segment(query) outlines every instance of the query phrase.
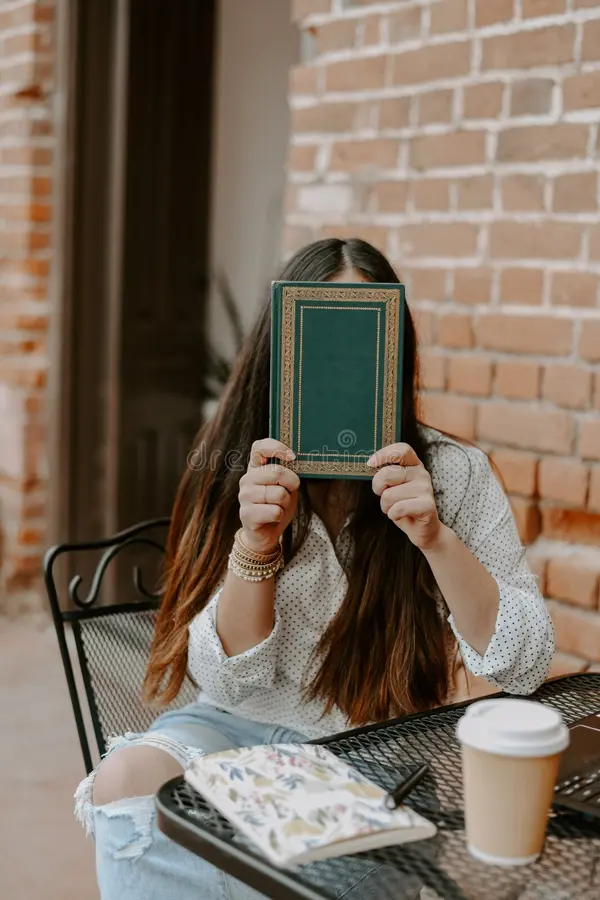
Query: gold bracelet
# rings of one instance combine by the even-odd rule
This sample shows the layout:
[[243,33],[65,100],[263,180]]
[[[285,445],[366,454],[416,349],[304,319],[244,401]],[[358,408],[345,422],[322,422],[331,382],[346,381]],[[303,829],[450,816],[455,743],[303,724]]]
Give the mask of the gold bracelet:
[[240,564],[236,559],[233,550],[228,561],[228,569],[239,578],[251,582],[259,582],[268,580],[276,575],[284,566],[283,553],[276,562],[272,564],[252,567],[246,564]]
[[283,550],[281,544],[273,554],[256,554],[248,549],[241,541],[238,532],[235,537],[234,544],[228,560],[228,569],[238,577],[251,582],[259,582],[273,577],[284,567]]
[[257,562],[263,563],[267,563],[271,562],[279,557],[281,550],[281,538],[275,550],[267,554],[259,553],[250,549],[243,541],[241,536],[244,529],[239,529],[235,535],[234,542],[238,544],[238,549],[246,556]]

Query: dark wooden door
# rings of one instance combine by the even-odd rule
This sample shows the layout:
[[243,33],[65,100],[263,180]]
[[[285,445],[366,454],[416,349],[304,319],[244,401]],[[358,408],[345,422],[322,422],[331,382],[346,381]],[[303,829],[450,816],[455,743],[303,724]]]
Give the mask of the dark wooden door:
[[106,0],[100,4],[78,0],[76,18],[75,111],[73,115],[72,287],[64,326],[71,338],[62,341],[70,357],[65,366],[65,417],[61,485],[68,496],[58,538],[90,541],[150,517],[168,515],[194,434],[200,423],[203,397],[205,328],[207,310],[213,77],[215,37],[215,0]]
[[169,514],[194,433],[200,424],[204,373],[204,347],[209,277],[208,261],[214,38],[214,7],[205,0],[171,0],[167,3],[131,0],[123,238],[119,349],[113,381],[118,410],[111,464],[115,478],[110,478],[113,527],[121,527],[152,516]]

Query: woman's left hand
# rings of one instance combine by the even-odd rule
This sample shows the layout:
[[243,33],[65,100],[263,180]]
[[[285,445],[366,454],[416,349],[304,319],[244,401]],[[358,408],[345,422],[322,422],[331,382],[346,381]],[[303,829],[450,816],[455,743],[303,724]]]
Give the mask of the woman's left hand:
[[379,496],[382,510],[408,537],[412,543],[424,552],[433,548],[440,537],[443,527],[439,519],[430,475],[411,447],[404,442],[385,447],[374,454],[368,461],[368,465],[378,469],[372,481],[373,491]]

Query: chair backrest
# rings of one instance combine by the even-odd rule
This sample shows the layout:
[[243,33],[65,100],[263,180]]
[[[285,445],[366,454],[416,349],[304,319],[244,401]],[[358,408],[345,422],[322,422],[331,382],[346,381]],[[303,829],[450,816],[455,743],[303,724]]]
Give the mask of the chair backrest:
[[[147,565],[152,555],[156,564],[164,552],[164,536],[169,519],[156,519],[142,523],[105,540],[83,544],[62,544],[49,549],[44,559],[44,576],[86,770],[91,771],[95,762],[105,753],[111,735],[146,730],[158,713],[141,702],[141,689],[154,630],[159,595],[145,587],[141,574],[140,555]],[[88,561],[90,552],[102,553],[92,573],[90,591],[84,599],[78,595],[83,580],[76,567],[84,557]],[[173,706],[179,706],[191,701],[198,691],[187,681]],[[134,575],[132,581],[125,582],[124,555],[138,554],[137,562],[128,571]],[[64,588],[60,589],[56,581],[62,582],[56,566],[62,557],[66,560],[69,572],[62,572]],[[114,603],[115,596],[120,596],[127,589],[128,602]],[[142,599],[129,600],[129,594]]]

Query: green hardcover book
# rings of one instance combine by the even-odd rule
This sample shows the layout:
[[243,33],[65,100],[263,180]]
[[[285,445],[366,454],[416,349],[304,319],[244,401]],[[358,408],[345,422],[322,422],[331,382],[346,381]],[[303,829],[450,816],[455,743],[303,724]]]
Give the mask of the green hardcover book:
[[335,478],[372,478],[373,472],[366,464],[371,453],[401,439],[402,364],[405,304],[404,286],[400,284],[272,282],[270,436],[280,440],[294,451],[296,458],[289,466],[301,476]]

